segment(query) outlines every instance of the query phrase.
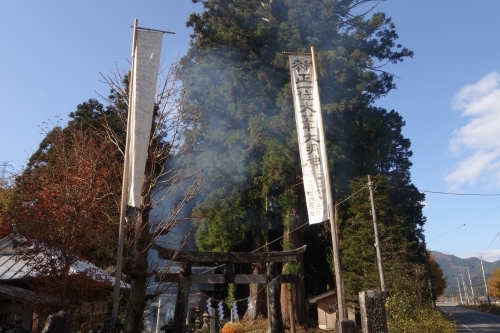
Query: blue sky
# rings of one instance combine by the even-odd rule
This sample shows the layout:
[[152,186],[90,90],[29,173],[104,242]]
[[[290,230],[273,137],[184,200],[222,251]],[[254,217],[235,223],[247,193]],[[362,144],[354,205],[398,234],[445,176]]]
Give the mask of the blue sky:
[[[389,65],[385,69],[397,75],[397,89],[377,102],[378,106],[398,111],[407,122],[403,134],[412,141],[413,159],[412,178],[418,188],[425,191],[492,194],[500,193],[500,38],[499,1],[430,0],[380,1],[375,11],[385,11],[396,25],[401,43],[415,52],[415,57],[395,66]],[[138,1],[31,1],[0,1],[0,38],[2,42],[1,65],[0,113],[2,117],[0,124],[0,161],[7,161],[17,170],[21,169],[43,138],[40,128],[46,122],[56,122],[59,115],[65,124],[67,114],[89,98],[98,98],[98,93],[106,95],[108,90],[99,73],[110,74],[115,68],[128,69],[131,49],[131,28],[134,18],[138,18],[140,26],[175,31],[176,35],[164,35],[162,57],[166,63],[188,48],[190,31],[184,26],[189,14],[201,8],[188,0]],[[486,260],[500,260],[500,245],[495,237],[500,231],[500,196],[464,196],[427,193],[425,213],[427,217],[425,232],[430,249],[466,258],[485,251]],[[374,2],[364,6],[367,10]]]

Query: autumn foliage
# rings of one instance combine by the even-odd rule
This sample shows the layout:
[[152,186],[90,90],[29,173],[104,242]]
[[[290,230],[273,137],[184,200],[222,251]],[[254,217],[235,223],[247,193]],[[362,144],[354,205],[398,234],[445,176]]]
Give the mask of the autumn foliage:
[[434,301],[443,294],[446,288],[447,284],[447,278],[444,274],[441,268],[430,251],[428,251],[428,262],[430,271],[432,290]]
[[[85,130],[69,127],[64,129],[54,128],[47,137],[49,142],[35,162],[17,178],[15,198],[10,216],[11,222],[16,224],[19,232],[26,240],[23,245],[25,259],[29,260],[31,268],[37,277],[33,287],[58,297],[63,305],[70,290],[80,297],[78,290],[89,292],[88,277],[70,273],[70,269],[78,260],[86,259],[101,265],[108,262],[114,252],[117,235],[117,210],[120,192],[121,167],[118,159],[113,157],[115,149],[110,142],[99,137],[97,132],[90,129]],[[45,256],[45,260],[40,260],[40,254]]]
[[224,325],[222,329],[222,333],[242,333],[244,332],[244,328],[242,324],[238,322],[232,323],[233,322],[229,322]]
[[497,298],[500,298],[500,268],[498,268],[493,270],[491,276],[488,280],[488,288],[489,294]]
[[0,239],[8,235],[12,232],[12,228],[9,222],[8,213],[13,192],[13,189],[4,181],[0,180],[0,235]]

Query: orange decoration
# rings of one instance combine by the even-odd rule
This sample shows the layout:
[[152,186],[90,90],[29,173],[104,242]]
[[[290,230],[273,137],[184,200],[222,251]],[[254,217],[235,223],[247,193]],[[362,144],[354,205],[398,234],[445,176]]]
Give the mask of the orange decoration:
[[244,328],[242,324],[238,322],[234,323],[229,322],[224,325],[222,329],[222,333],[242,333],[244,332]]

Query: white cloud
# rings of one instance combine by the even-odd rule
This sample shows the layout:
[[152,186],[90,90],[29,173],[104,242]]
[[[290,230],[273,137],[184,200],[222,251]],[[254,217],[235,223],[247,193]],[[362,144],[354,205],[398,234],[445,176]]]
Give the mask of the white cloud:
[[500,187],[500,73],[492,72],[473,85],[464,86],[454,97],[452,107],[461,111],[462,116],[468,118],[467,124],[453,131],[449,144],[449,149],[459,160],[450,172],[446,174],[444,178],[450,188],[456,190],[465,184],[473,185],[478,183],[489,187],[496,188]]

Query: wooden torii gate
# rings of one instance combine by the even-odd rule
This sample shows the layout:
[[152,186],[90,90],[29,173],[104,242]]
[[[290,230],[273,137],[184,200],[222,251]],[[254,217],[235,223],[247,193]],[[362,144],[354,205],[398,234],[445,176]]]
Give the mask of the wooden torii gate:
[[[225,284],[229,283],[242,284],[268,284],[268,300],[270,311],[269,315],[271,333],[284,333],[280,302],[280,283],[298,283],[301,279],[301,275],[291,274],[278,274],[277,263],[297,261],[300,254],[305,253],[306,245],[293,250],[277,252],[229,252],[225,253],[180,251],[168,249],[158,245],[153,245],[153,249],[158,250],[158,258],[181,262],[179,273],[167,273],[161,274],[161,282],[178,282],[178,288],[173,327],[173,332],[183,332],[188,310],[188,300],[190,288],[190,284]],[[234,274],[234,263],[268,263],[267,274]],[[203,274],[191,275],[192,262],[198,263],[217,264],[224,264],[224,274]]]

